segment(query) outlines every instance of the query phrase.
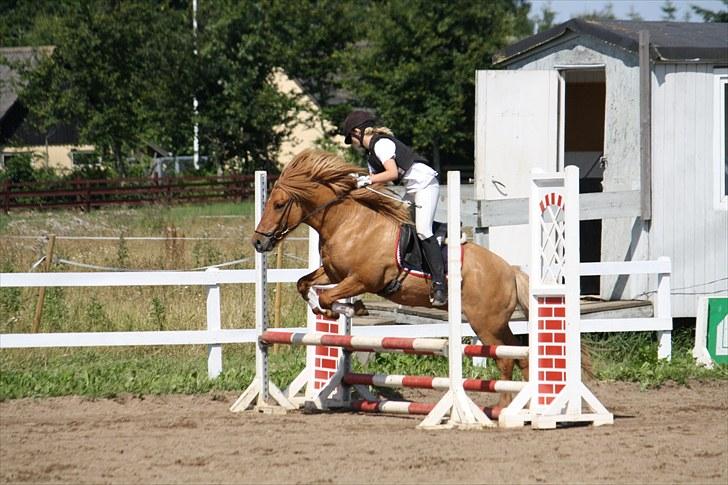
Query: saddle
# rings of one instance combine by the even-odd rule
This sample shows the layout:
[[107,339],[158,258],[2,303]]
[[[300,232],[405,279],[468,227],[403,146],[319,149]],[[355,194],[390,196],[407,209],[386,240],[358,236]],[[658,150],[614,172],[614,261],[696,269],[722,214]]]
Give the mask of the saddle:
[[[403,224],[400,228],[397,242],[395,258],[400,272],[400,276],[387,284],[379,294],[385,296],[393,294],[401,288],[402,281],[409,275],[421,278],[431,279],[431,273],[423,254],[420,240],[417,235],[415,226],[411,224]],[[445,273],[447,276],[448,266],[447,223],[433,221],[433,234],[439,242],[445,267]],[[461,244],[465,242],[465,238],[461,237]]]

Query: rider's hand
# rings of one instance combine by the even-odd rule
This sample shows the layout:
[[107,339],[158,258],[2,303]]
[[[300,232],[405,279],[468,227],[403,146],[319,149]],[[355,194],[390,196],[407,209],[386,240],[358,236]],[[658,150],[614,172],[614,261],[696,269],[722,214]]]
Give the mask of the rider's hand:
[[372,184],[371,177],[368,175],[362,175],[357,177],[357,188],[361,188]]

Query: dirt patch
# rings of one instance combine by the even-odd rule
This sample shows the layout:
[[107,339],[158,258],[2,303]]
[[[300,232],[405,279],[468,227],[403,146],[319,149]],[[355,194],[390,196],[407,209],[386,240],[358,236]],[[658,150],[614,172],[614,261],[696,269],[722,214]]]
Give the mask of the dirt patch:
[[[728,382],[694,382],[688,387],[669,385],[657,390],[641,391],[637,385],[621,383],[591,384],[591,389],[615,416],[615,425],[595,428],[580,426],[545,431],[492,429],[480,431],[417,431],[418,418],[344,413],[267,415],[251,412],[236,414],[227,411],[238,394],[195,396],[164,396],[94,400],[79,398],[28,399],[0,402],[0,482],[127,483],[541,483],[728,483]],[[488,405],[492,396],[477,400]]]

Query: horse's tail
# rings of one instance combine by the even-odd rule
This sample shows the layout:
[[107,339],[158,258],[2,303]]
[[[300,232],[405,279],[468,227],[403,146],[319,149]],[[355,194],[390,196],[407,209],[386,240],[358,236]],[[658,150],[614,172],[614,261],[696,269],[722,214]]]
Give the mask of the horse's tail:
[[513,266],[515,273],[517,296],[517,301],[523,312],[526,319],[528,319],[529,313],[529,276],[521,270],[519,266]]

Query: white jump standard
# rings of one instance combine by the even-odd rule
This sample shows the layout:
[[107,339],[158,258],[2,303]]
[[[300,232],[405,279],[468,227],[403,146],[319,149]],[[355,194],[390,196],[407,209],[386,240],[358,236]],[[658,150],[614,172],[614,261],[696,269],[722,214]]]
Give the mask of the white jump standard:
[[[554,428],[559,422],[590,422],[596,425],[613,424],[613,417],[584,384],[581,378],[580,279],[578,167],[567,166],[564,174],[532,174],[529,213],[531,237],[529,324],[529,383],[499,416],[500,425],[506,427],[521,426],[529,420],[534,428]],[[582,412],[582,398],[591,409],[591,413]]]

